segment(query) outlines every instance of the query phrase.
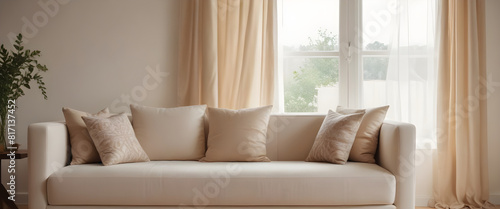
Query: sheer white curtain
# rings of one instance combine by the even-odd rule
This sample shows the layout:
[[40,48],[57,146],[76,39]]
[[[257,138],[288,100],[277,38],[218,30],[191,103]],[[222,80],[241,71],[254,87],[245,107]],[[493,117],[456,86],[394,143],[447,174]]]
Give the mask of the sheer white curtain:
[[435,41],[436,0],[398,0],[396,9],[391,22],[391,33],[390,52],[386,82],[386,93],[387,103],[391,105],[387,117],[390,119],[412,123],[417,127],[417,139],[419,148],[428,148],[435,147],[435,130],[436,78]]

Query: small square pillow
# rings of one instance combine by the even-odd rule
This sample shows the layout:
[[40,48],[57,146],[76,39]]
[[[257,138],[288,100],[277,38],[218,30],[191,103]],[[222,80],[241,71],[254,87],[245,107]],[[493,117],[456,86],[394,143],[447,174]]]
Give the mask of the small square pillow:
[[364,114],[365,113],[358,113],[347,115],[343,115],[330,110],[325,118],[312,147],[306,161],[313,162],[328,162],[338,164],[345,164],[348,159],[351,148],[357,131]]
[[264,107],[236,110],[213,108],[208,108],[209,131],[207,143],[207,150],[204,157],[199,161],[214,162],[241,161],[268,162],[270,161],[266,155],[266,135],[272,106],[264,106]]
[[363,118],[355,138],[349,157],[349,161],[352,161],[368,163],[375,163],[375,154],[377,150],[380,129],[385,117],[389,107],[388,105],[375,108],[361,109],[349,109],[338,106],[336,111],[342,114],[350,114],[355,113],[361,111],[365,111],[365,114]]
[[137,140],[131,124],[126,114],[120,114],[106,118],[81,116],[85,123],[102,161],[105,166],[133,162],[146,162],[150,160]]
[[198,160],[205,156],[205,145],[204,119],[206,110],[206,105],[200,105],[171,108],[158,108],[141,106],[132,104],[130,106],[133,118],[132,123],[137,139],[151,160]]
[[81,117],[84,116],[110,117],[109,109],[106,108],[95,114],[92,114],[68,108],[64,108],[62,109],[68,129],[71,147],[72,158],[71,165],[74,165],[90,163],[97,163],[102,162],[87,129],[85,124]]

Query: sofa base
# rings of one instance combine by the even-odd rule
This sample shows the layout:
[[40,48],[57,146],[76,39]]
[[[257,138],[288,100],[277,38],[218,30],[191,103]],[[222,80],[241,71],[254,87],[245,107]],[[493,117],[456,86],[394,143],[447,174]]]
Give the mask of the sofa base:
[[[48,193],[48,181],[51,176],[58,174],[63,178],[63,171],[68,171],[68,165],[71,160],[68,132],[65,124],[60,122],[50,122],[31,124],[28,130],[28,146],[36,149],[29,149],[29,204],[29,209],[116,209],[120,208],[139,209],[198,208],[220,208],[224,209],[249,208],[273,208],[277,209],[294,208],[300,209],[305,208],[317,209],[324,208],[344,208],[348,209],[361,208],[414,209],[415,185],[414,159],[415,153],[415,127],[410,124],[391,121],[385,121],[381,129],[378,150],[376,157],[377,165],[386,170],[395,182],[395,197],[391,197],[391,201],[379,202],[371,202],[362,206],[334,206],[326,202],[317,201],[301,204],[286,200],[282,204],[266,204],[269,205],[282,205],[286,204],[297,205],[316,205],[314,206],[259,206],[264,204],[254,207],[247,207],[237,206],[231,207],[209,206],[205,207],[181,206],[177,204],[155,204],[159,206],[145,206],[153,203],[147,201],[139,205],[143,206],[120,206],[116,203],[107,204],[116,206],[104,206],[107,202],[99,203],[80,204],[73,202],[55,202],[49,203],[51,197]],[[266,146],[269,158],[274,161],[302,161],[306,158],[324,118],[324,115],[273,115],[270,120],[268,131],[268,141]],[[215,202],[210,202],[216,205],[222,205]],[[250,205],[242,202],[240,205]],[[347,194],[341,190],[341,194]],[[363,188],[368,187],[363,184]],[[364,204],[359,202],[354,204]],[[89,204],[94,206],[84,206]],[[338,203],[346,205],[350,204]]]
[[60,169],[48,178],[47,183],[48,205],[85,206],[89,205],[132,206],[164,206],[169,205],[182,207],[186,205],[206,206],[210,205],[229,206],[235,205],[256,206],[314,205],[318,206],[329,205],[384,205],[393,204],[396,191],[395,177],[387,170],[375,164],[349,162],[344,165],[338,165],[327,163],[293,161],[254,162],[250,163],[216,162],[210,163],[194,161],[151,161],[147,162],[122,164],[111,166],[103,166],[99,164],[70,165]]

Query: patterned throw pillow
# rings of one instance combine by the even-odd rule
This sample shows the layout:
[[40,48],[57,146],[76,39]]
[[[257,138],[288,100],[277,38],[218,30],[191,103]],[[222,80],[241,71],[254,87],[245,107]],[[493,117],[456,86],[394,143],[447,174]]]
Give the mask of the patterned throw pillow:
[[306,161],[313,162],[328,162],[338,164],[345,164],[348,159],[350,151],[364,113],[358,113],[347,115],[343,115],[330,110],[328,114],[325,118],[312,147]]
[[139,143],[136,137],[132,126],[126,114],[121,114],[112,116],[108,118],[103,118],[87,116],[81,116],[85,123],[102,161],[105,166],[123,163],[138,162],[145,162],[149,161],[149,158]]

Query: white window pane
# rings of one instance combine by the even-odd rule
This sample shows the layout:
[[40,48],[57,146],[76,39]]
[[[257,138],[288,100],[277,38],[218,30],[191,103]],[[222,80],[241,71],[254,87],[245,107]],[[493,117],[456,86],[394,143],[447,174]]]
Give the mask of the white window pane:
[[285,112],[317,112],[326,113],[330,109],[335,109],[339,102],[339,92],[338,88],[339,72],[338,64],[339,60],[335,57],[331,58],[289,57],[284,59],[284,80]]
[[285,52],[294,51],[338,51],[339,23],[339,0],[284,0],[282,4],[283,11],[282,22],[282,30],[281,41]]
[[364,57],[363,58],[363,81],[380,80],[386,80],[388,64],[390,59],[386,56],[366,56]]
[[365,56],[363,59],[363,96],[363,107],[373,107],[385,105],[387,104],[386,91],[386,84],[387,70],[389,61],[388,57]]
[[410,46],[432,46],[434,41],[433,30],[434,13],[430,4],[432,4],[435,2],[424,0],[409,0],[408,3],[409,10],[408,11],[408,36],[409,34],[408,41]]
[[363,28],[362,26],[363,34],[363,46],[365,50],[387,50],[390,43],[391,37],[391,25],[393,22],[393,15],[396,14],[396,9],[397,7],[394,0],[366,0],[362,2],[362,12],[363,22],[362,20]]

